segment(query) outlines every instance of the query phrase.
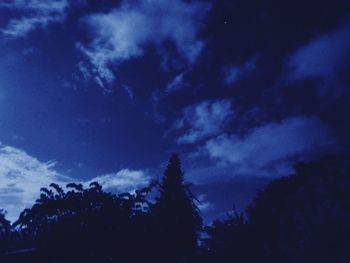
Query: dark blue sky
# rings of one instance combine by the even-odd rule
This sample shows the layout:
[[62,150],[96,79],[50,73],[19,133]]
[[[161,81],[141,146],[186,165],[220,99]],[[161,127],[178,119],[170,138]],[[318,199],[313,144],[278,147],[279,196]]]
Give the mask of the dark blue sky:
[[317,159],[330,153],[344,152],[349,148],[350,78],[350,2],[346,0],[324,1],[221,0],[211,1],[159,0],[74,0],[0,0],[0,206],[7,210],[9,218],[14,219],[20,210],[32,203],[38,195],[39,188],[53,181],[63,184],[68,181],[89,182],[96,179],[109,191],[128,191],[146,184],[150,178],[159,178],[171,153],[180,152],[186,178],[194,183],[194,190],[202,202],[201,207],[207,218],[221,215],[232,208],[232,202],[242,210],[257,188],[263,186],[268,180],[291,173],[294,161]]

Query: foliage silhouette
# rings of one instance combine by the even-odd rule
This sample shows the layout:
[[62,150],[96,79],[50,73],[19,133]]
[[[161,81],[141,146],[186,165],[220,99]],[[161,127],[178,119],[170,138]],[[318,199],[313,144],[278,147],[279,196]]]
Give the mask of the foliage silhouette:
[[[200,240],[202,222],[195,198],[190,191],[190,185],[184,182],[184,176],[178,156],[174,154],[170,159],[160,184],[152,183],[147,187],[131,193],[114,194],[105,192],[96,181],[86,188],[80,184],[72,183],[67,185],[65,189],[56,184],[51,184],[49,188],[42,188],[40,197],[30,209],[25,209],[13,225],[6,219],[4,211],[0,210],[0,262],[68,263],[73,262],[144,262],[203,263],[222,262],[255,263],[260,262],[281,263],[331,262],[342,263],[349,262],[350,232],[350,163],[348,158],[342,157],[327,158],[317,162],[296,164],[294,174],[274,180],[264,189],[258,192],[245,214],[234,210],[226,219],[214,221],[212,225],[204,228],[205,233]],[[159,196],[151,201],[148,195],[158,184]]]
[[215,220],[211,226],[206,227],[207,237],[203,239],[203,246],[207,252],[205,259],[201,260],[203,262],[255,262],[255,254],[251,252],[254,244],[254,236],[250,228],[250,226],[244,214],[239,212],[234,208],[232,213],[224,220]]
[[266,190],[259,193],[247,211],[250,219],[250,223],[257,235],[257,239],[264,243],[264,247],[262,251],[262,256],[273,262],[322,262],[348,262],[349,256],[348,249],[350,245],[350,176],[350,164],[347,158],[327,158],[318,162],[297,164],[295,168],[295,174],[290,176],[275,180],[268,186]]
[[332,157],[317,162],[307,163],[300,163],[295,166],[295,174],[277,179],[271,182],[263,191],[259,191],[247,211],[246,221],[241,215],[237,214],[223,221],[216,221],[208,230],[209,237],[205,242],[207,250],[206,262],[285,262],[295,263],[300,262],[334,262],[341,263],[349,262],[350,232],[350,164],[348,158]]
[[[48,262],[58,260],[65,262],[113,262],[117,260],[127,259],[133,262],[140,257],[145,257],[149,251],[144,248],[144,242],[149,234],[147,224],[150,216],[148,212],[149,204],[145,197],[150,188],[141,189],[134,194],[126,193],[118,195],[104,192],[98,183],[93,183],[85,190],[81,184],[68,184],[66,188],[71,189],[67,192],[55,184],[51,184],[50,189],[42,188],[40,197],[31,209],[24,210],[14,225],[34,238],[37,250]],[[134,254],[134,250],[138,250],[138,254]]]

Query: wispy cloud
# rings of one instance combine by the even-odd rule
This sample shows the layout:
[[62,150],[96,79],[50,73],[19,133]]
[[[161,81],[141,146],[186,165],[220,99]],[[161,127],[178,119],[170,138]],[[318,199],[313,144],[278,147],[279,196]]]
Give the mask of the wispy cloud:
[[68,182],[70,178],[63,175],[54,170],[55,162],[42,162],[23,151],[9,146],[1,145],[0,148],[0,206],[7,211],[10,219],[14,220],[21,210],[32,205],[34,200],[38,197],[40,188],[48,185],[53,182],[64,184]]
[[230,65],[224,68],[223,72],[224,76],[224,80],[225,84],[230,85],[234,84],[243,78],[256,69],[256,59],[257,58],[253,57],[241,65]]
[[291,171],[293,163],[301,158],[304,159],[313,156],[318,156],[323,154],[334,147],[336,143],[328,127],[319,119],[315,117],[290,117],[278,122],[274,122],[252,129],[245,136],[240,136],[233,134],[223,134],[213,139],[207,141],[204,147],[208,155],[212,158],[220,162],[223,166],[228,165],[236,174],[261,175],[268,175],[270,176],[283,175]]
[[54,182],[64,186],[70,182],[74,182],[81,183],[88,186],[90,182],[96,181],[100,183],[106,191],[116,192],[133,191],[139,187],[147,185],[150,179],[146,173],[140,170],[123,169],[118,172],[96,177],[90,180],[83,182],[79,179],[64,175],[56,170],[55,166],[55,162],[43,162],[21,150],[16,148],[0,144],[0,208],[4,209],[8,212],[7,217],[12,221],[16,220],[20,212],[25,208],[31,207],[40,194],[40,188],[47,187]]
[[113,81],[115,77],[109,66],[114,65],[133,58],[137,58],[143,56],[148,47],[155,46],[164,51],[163,44],[167,41],[172,41],[180,55],[190,64],[195,62],[205,44],[198,37],[198,31],[204,16],[208,9],[208,5],[202,2],[177,0],[171,1],[160,0],[132,1],[124,0],[119,7],[114,9],[108,13],[88,15],[84,20],[91,30],[93,35],[93,41],[88,45],[77,44],[77,47],[86,55],[92,66],[91,70],[97,77],[100,84],[109,83]]
[[205,101],[188,107],[183,110],[182,117],[177,120],[175,124],[175,129],[186,129],[186,133],[179,137],[177,141],[181,144],[190,143],[194,143],[211,136],[214,136],[222,132],[226,125],[231,119],[233,115],[232,102],[228,99],[221,99],[223,100]]
[[10,20],[5,28],[1,29],[2,34],[8,37],[13,38],[17,38],[26,36],[29,32],[33,31],[38,28],[45,28],[51,23],[63,22],[66,14],[66,9],[68,6],[68,0],[53,0],[49,1],[31,0],[18,0],[8,1],[4,0],[6,1],[0,3],[0,9],[2,8],[11,10],[15,10],[21,14],[19,18],[14,18]]
[[180,74],[176,75],[174,79],[169,83],[167,85],[165,89],[165,92],[170,93],[181,89],[185,87],[186,85],[184,78],[186,74],[186,72],[181,72]]
[[314,79],[323,81],[323,85],[318,86],[322,88],[333,88],[342,84],[333,85],[339,77],[338,73],[343,71],[348,65],[348,59],[350,55],[350,19],[333,33],[319,35],[313,39],[308,43],[297,50],[287,59],[286,63],[287,73],[285,78],[289,81],[295,81],[307,79]]

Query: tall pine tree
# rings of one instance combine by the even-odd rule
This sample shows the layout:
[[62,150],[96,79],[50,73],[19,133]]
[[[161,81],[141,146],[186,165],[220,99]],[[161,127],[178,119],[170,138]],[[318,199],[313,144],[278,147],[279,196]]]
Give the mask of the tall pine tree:
[[164,174],[164,176],[160,185],[160,194],[157,200],[156,209],[156,214],[159,221],[159,226],[161,230],[161,243],[160,245],[163,251],[167,255],[168,261],[177,262],[187,257],[193,253],[197,246],[198,236],[202,221],[197,207],[194,202],[194,198],[190,190],[190,185],[184,183],[184,173],[183,173],[178,155],[174,154],[170,159]]

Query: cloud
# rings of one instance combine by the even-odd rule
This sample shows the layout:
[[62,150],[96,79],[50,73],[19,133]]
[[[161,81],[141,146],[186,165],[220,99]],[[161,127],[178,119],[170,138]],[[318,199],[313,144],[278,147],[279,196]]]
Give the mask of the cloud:
[[210,202],[206,201],[207,197],[205,194],[201,194],[196,198],[198,199],[197,206],[201,212],[207,212],[207,211],[212,209],[214,208],[214,204]]
[[89,181],[87,184],[96,181],[103,186],[104,189],[108,191],[113,191],[117,190],[119,192],[131,192],[137,189],[142,187],[147,186],[150,181],[150,177],[146,175],[144,171],[138,170],[123,169],[118,172],[96,177]]
[[63,175],[54,170],[55,162],[41,162],[23,151],[9,146],[0,145],[0,206],[7,211],[9,219],[14,220],[25,207],[30,207],[39,196],[39,191],[41,187],[48,186],[51,182],[56,182],[61,184],[65,184],[70,181],[70,178]]
[[12,221],[16,220],[21,211],[25,208],[31,207],[40,194],[40,188],[47,187],[53,182],[63,186],[71,182],[81,183],[86,186],[95,181],[99,182],[106,191],[116,192],[133,191],[138,188],[147,185],[150,179],[144,172],[139,170],[123,169],[118,172],[96,177],[88,181],[82,181],[76,178],[64,175],[55,170],[55,162],[42,162],[22,150],[12,147],[0,144],[0,209],[6,210],[8,219]]
[[123,87],[125,92],[126,92],[130,99],[133,99],[134,97],[134,93],[132,88],[131,87],[124,84],[122,84],[122,88]]
[[250,130],[244,137],[233,134],[223,134],[206,142],[204,149],[211,158],[220,162],[223,167],[229,165],[237,174],[260,175],[284,175],[291,171],[293,162],[302,158],[306,158],[315,155],[321,155],[333,148],[336,144],[327,126],[317,117],[290,117],[278,122],[273,122]]
[[338,71],[341,71],[343,67],[347,66],[348,59],[350,55],[350,20],[335,32],[318,36],[312,40],[306,45],[297,50],[287,59],[286,63],[288,72],[286,77],[288,81],[296,81],[311,78],[334,82],[338,75]]
[[233,114],[232,105],[231,101],[227,99],[220,100],[210,101],[205,101],[198,104],[194,105],[188,107],[183,110],[183,116],[175,122],[175,129],[187,129],[187,132],[178,138],[177,142],[181,144],[195,143],[210,136],[214,136],[222,132],[228,122],[232,118]]
[[26,36],[29,32],[33,31],[38,28],[45,28],[49,25],[47,24],[61,22],[64,20],[66,14],[66,10],[68,6],[68,0],[53,0],[49,1],[31,0],[14,0],[12,1],[7,1],[0,3],[0,8],[16,11],[22,13],[21,18],[15,18],[10,20],[5,28],[1,29],[2,34],[8,37],[13,38],[17,38]]
[[165,91],[168,93],[170,93],[181,89],[186,86],[186,82],[185,84],[184,79],[186,72],[182,72],[176,76],[175,77],[166,87]]
[[108,13],[94,14],[86,17],[84,21],[91,30],[93,35],[93,41],[87,46],[80,44],[76,45],[87,57],[91,64],[92,70],[97,77],[109,83],[115,79],[114,75],[109,66],[112,64],[117,64],[133,58],[142,57],[148,47],[154,46],[160,49],[164,48],[164,43],[168,41],[172,42],[181,56],[190,64],[195,62],[205,44],[198,37],[198,32],[202,21],[208,9],[208,5],[201,2],[177,0],[172,1],[160,0],[142,0],[130,1],[124,0],[119,7],[112,10]]
[[224,68],[224,80],[225,84],[230,85],[234,84],[244,77],[248,74],[256,69],[256,58],[254,57],[247,61],[242,65],[239,66],[235,65],[231,65]]

